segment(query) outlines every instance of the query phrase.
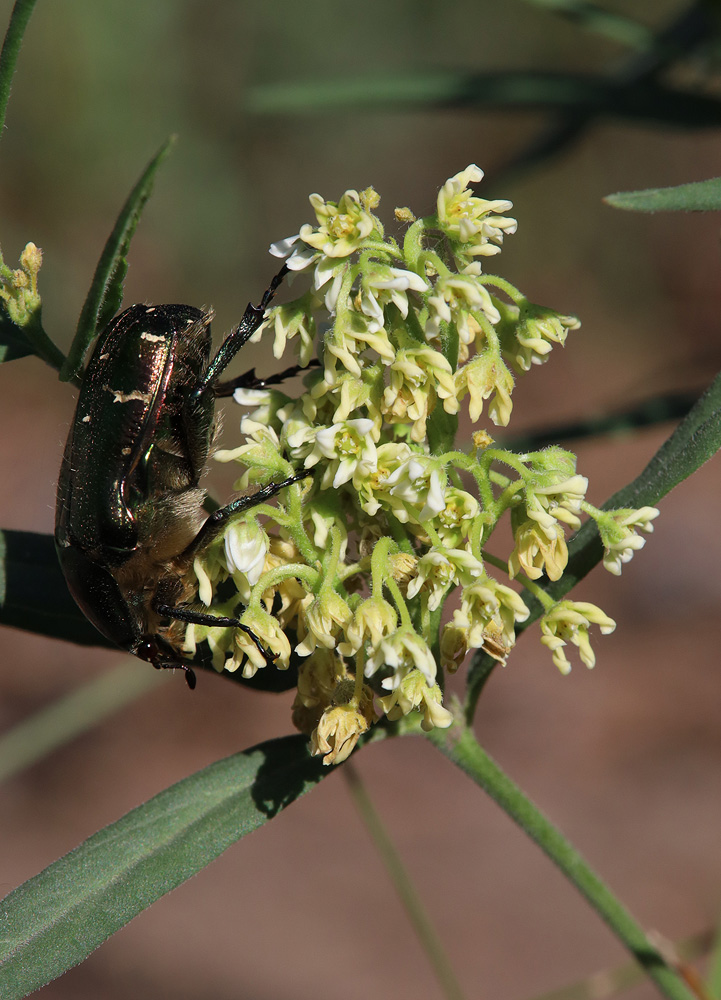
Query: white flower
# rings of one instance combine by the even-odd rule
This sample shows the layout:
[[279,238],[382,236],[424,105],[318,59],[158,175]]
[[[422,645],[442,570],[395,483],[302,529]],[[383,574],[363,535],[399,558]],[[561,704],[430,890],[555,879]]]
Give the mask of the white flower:
[[375,269],[369,272],[364,272],[361,279],[360,309],[371,320],[370,329],[374,332],[385,325],[383,306],[391,303],[397,307],[403,319],[407,318],[409,306],[407,295],[408,290],[423,292],[429,288],[427,283],[420,275],[408,270],[378,264]]
[[321,256],[317,251],[303,244],[295,249],[295,245],[300,239],[301,235],[297,234],[272,244],[269,249],[271,255],[281,258],[287,257],[286,265],[290,271],[300,271],[306,269]]
[[472,311],[481,311],[492,325],[500,321],[500,314],[493,302],[487,288],[472,275],[451,275],[437,280],[434,286],[434,294],[427,298],[429,316],[425,326],[425,335],[427,340],[433,340],[439,336],[441,322],[455,322],[462,342],[468,345],[474,341],[476,330],[470,323]]
[[438,685],[428,685],[420,670],[412,670],[389,695],[380,698],[381,705],[389,720],[393,721],[414,710],[422,708],[425,715],[420,727],[426,732],[434,728],[447,728],[452,724],[453,718],[452,714],[442,706],[442,694]]
[[422,556],[417,565],[417,576],[408,583],[407,597],[412,600],[422,589],[428,593],[428,610],[435,611],[441,604],[445,593],[452,584],[468,584],[483,573],[483,564],[465,549],[452,549],[444,553],[433,550]]
[[542,643],[552,650],[554,663],[564,675],[571,671],[571,665],[566,656],[563,648],[569,640],[578,647],[582,662],[590,669],[595,665],[595,655],[590,645],[588,633],[591,624],[597,624],[602,634],[608,634],[614,631],[616,623],[599,608],[588,602],[561,601],[541,618]]
[[[437,462],[425,456],[412,453],[385,479],[385,488],[392,498],[414,507],[422,506],[417,518],[422,522],[433,517],[445,508],[445,481],[442,481]],[[394,512],[399,521],[408,521],[408,512],[394,507]]]
[[306,457],[305,466],[310,469],[323,458],[332,460],[325,470],[321,486],[325,489],[332,483],[334,490],[351,480],[355,483],[368,478],[377,469],[377,453],[376,446],[371,435],[374,429],[374,422],[367,418],[359,418],[345,421],[316,430],[314,450]]
[[242,574],[247,578],[248,584],[252,587],[257,583],[264,570],[266,556],[270,547],[270,542],[266,533],[253,518],[247,520],[232,522],[225,533],[224,540],[226,558],[229,572],[233,574]]
[[621,574],[623,564],[629,562],[635,552],[643,548],[646,540],[636,534],[636,529],[649,533],[653,531],[652,521],[659,515],[658,509],[648,506],[636,510],[630,509],[618,511],[604,512],[603,518],[598,520],[599,528],[605,549],[603,560],[604,567],[616,576]]
[[468,184],[481,182],[483,171],[472,163],[465,169],[447,180],[439,193],[437,201],[437,212],[440,227],[453,239],[463,244],[471,244],[463,250],[473,256],[499,253],[501,248],[488,241],[501,244],[504,233],[513,234],[517,229],[516,219],[505,218],[499,214],[512,209],[512,202],[505,200],[487,200],[474,197],[468,189]]
[[385,690],[392,691],[398,686],[409,671],[415,668],[419,670],[429,686],[434,685],[436,676],[436,664],[430,649],[424,639],[409,627],[402,627],[391,635],[381,641],[380,645],[366,661],[365,676],[369,677],[383,667],[393,668],[393,675],[385,678],[381,685]]

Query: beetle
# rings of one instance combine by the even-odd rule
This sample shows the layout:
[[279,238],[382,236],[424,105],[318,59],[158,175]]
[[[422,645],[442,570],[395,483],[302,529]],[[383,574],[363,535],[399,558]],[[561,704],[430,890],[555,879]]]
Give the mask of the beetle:
[[264,381],[256,378],[253,370],[229,383],[218,381],[232,359],[258,328],[287,270],[285,266],[274,278],[258,306],[249,304],[239,324],[227,335],[211,362],[211,313],[186,305],[133,305],[115,317],[101,333],[85,369],[74,418],[68,436],[58,481],[55,540],[59,561],[72,596],[91,623],[111,642],[159,668],[182,668],[190,688],[195,687],[195,674],[180,650],[187,622],[244,629],[267,658],[271,657],[251,630],[237,619],[200,613],[187,605],[196,595],[190,571],[195,556],[222,532],[230,518],[273,497],[284,488],[310,475],[307,470],[232,501],[208,516],[203,507],[206,494],[199,484],[215,437],[215,397],[229,395],[238,386],[261,388],[302,370],[298,366]]

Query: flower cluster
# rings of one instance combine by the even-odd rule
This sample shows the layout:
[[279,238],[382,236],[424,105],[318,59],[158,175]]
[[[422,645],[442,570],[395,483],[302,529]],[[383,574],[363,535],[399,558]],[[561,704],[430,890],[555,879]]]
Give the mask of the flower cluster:
[[[557,447],[522,455],[497,447],[482,426],[464,451],[454,440],[464,403],[472,425],[484,416],[504,427],[511,417],[514,379],[542,363],[579,323],[575,318],[532,303],[507,280],[483,271],[480,264],[501,251],[504,238],[517,230],[509,201],[479,199],[471,187],[483,178],[473,164],[444,183],[433,214],[417,220],[408,209],[396,210],[396,220],[406,227],[402,242],[387,234],[375,212],[380,199],[374,190],[346,191],[336,203],[311,195],[315,221],[270,249],[307,282],[300,297],[269,310],[256,338],[272,332],[277,359],[294,347],[298,363],[309,367],[300,396],[290,397],[278,389],[236,391],[236,401],[248,409],[240,421],[241,443],[214,456],[243,467],[237,488],[276,481],[304,469],[312,475],[287,489],[277,504],[255,507],[195,560],[200,600],[221,615],[233,615],[243,605],[241,621],[248,630],[189,625],[185,649],[207,640],[217,669],[252,674],[268,665],[253,637],[274,656],[274,669],[299,669],[293,720],[327,764],[341,762],[380,716],[395,721],[419,712],[423,729],[449,726],[453,716],[443,704],[443,675],[459,667],[469,650],[482,649],[503,663],[514,645],[516,628],[530,612],[510,582],[517,578],[543,601],[542,640],[563,672],[570,668],[563,648],[575,643],[586,666],[594,666],[588,628],[611,631],[615,623],[592,604],[552,600],[534,581],[561,578],[568,559],[566,534],[579,526],[582,512],[597,520],[606,549],[606,568],[616,573],[642,543],[635,529],[650,531],[654,510],[599,511],[586,502],[587,479],[576,472],[574,455]],[[507,563],[487,553],[488,540],[505,512],[509,512],[514,541]],[[500,566],[507,572],[506,584],[490,572]],[[445,601],[454,594],[453,611],[444,614]]]
[[12,269],[7,266],[0,255],[0,298],[11,320],[18,326],[23,327],[28,325],[33,314],[39,310],[41,301],[37,286],[37,278],[42,262],[42,251],[31,241],[25,247],[20,257],[20,268]]

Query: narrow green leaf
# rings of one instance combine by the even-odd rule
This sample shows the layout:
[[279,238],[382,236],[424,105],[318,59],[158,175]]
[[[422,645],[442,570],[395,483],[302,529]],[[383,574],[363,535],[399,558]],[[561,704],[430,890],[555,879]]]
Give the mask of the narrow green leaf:
[[10,19],[0,55],[0,134],[2,134],[15,67],[26,27],[34,7],[36,0],[16,0],[11,13]]
[[88,295],[81,311],[75,336],[66,361],[60,372],[60,379],[65,382],[75,379],[80,371],[86,350],[93,339],[119,310],[122,299],[124,281],[127,270],[127,253],[144,207],[151,193],[156,172],[175,142],[175,136],[171,136],[163,145],[148,165],[124,204],[99,260]]
[[612,207],[624,210],[651,213],[662,211],[680,211],[693,212],[721,210],[721,178],[714,178],[703,181],[689,183],[673,187],[614,193],[602,199]]
[[651,30],[637,21],[619,14],[614,13],[586,0],[526,0],[526,2],[539,7],[546,8],[588,30],[640,51],[646,51],[652,48],[654,41],[654,36]]
[[12,361],[32,354],[33,350],[23,332],[10,318],[4,308],[0,307],[0,363]]
[[57,559],[52,536],[32,532],[0,530],[0,623],[35,633],[69,641],[82,645],[105,646],[112,645],[88,622],[71,597]]
[[308,754],[306,737],[297,735],[271,741],[218,762],[171,787],[101,831],[7,896],[0,906],[0,995],[5,1000],[17,1000],[51,981],[87,957],[99,945],[148,906],[201,870],[240,838],[261,826],[313,787],[330,771]]
[[430,107],[525,110],[538,108],[686,128],[718,128],[721,124],[721,103],[716,98],[678,91],[651,80],[636,81],[632,86],[621,86],[616,79],[600,75],[520,71],[501,71],[489,73],[466,73],[430,72],[400,75],[302,81],[259,85],[249,90],[246,107],[253,114],[317,113],[321,111],[345,111],[352,107],[367,110],[426,110]]
[[170,672],[149,670],[147,664],[136,661],[96,677],[19,723],[13,728],[0,736],[0,781],[7,780],[88,730],[105,718],[139,697],[170,680]]
[[624,408],[529,431],[520,435],[507,438],[499,436],[501,446],[517,452],[536,451],[554,444],[603,436],[613,436],[626,439],[634,430],[662,423],[679,420],[687,414],[700,396],[700,390],[671,392],[655,395],[631,404]]

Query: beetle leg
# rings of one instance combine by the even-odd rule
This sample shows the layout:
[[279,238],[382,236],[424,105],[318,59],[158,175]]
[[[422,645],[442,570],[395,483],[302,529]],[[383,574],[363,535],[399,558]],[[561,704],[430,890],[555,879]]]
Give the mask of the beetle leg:
[[134,650],[136,656],[151,663],[157,669],[173,669],[178,668],[183,670],[186,682],[191,691],[196,687],[196,675],[190,666],[177,659],[169,657],[167,651],[164,656],[163,646],[168,646],[157,636],[145,636]]
[[265,648],[252,630],[235,618],[214,615],[197,611],[183,606],[174,607],[154,602],[153,607],[156,612],[163,616],[193,624],[203,625],[213,627],[232,627],[240,629],[249,636],[269,664],[275,660],[275,655]]
[[254,507],[277,495],[284,488],[313,475],[312,470],[306,470],[292,476],[281,482],[268,484],[251,495],[237,498],[225,506],[217,509],[209,515],[196,536],[179,558],[184,561],[189,561],[198,551],[203,549],[223,531],[230,518]]
[[239,324],[230,332],[221,345],[215,357],[200,380],[194,393],[197,398],[209,391],[234,357],[261,325],[265,317],[265,313],[282,281],[289,270],[285,264],[274,277],[257,307],[249,303]]
[[321,362],[316,359],[312,359],[307,366],[297,365],[291,366],[276,374],[263,379],[256,376],[254,368],[232,380],[216,384],[214,391],[216,397],[229,397],[238,389],[262,389],[272,385],[276,385],[305,371],[321,366]]

